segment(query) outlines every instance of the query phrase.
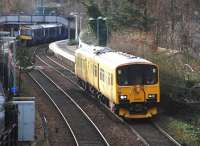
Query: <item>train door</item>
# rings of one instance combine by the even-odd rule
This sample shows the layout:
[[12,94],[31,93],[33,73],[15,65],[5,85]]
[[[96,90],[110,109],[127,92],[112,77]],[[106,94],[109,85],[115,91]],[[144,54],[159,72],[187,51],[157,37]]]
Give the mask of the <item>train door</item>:
[[108,72],[107,76],[107,80],[108,90],[107,88],[108,93],[108,97],[112,97],[113,99],[113,74],[110,72]]
[[94,76],[93,80],[93,84],[97,90],[98,88],[99,90],[99,64],[93,64],[93,76]]
[[94,76],[93,71],[93,64],[91,58],[88,58],[87,61],[87,71],[88,83],[92,85],[93,85]]

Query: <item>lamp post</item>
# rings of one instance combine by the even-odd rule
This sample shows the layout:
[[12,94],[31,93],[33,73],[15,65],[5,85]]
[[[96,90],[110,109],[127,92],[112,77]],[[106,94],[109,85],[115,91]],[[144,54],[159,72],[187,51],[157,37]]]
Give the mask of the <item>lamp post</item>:
[[80,22],[79,27],[79,35],[82,29],[82,16],[80,16],[80,20],[79,18]]
[[71,12],[70,15],[75,17],[75,40],[78,40],[78,13],[76,12]]

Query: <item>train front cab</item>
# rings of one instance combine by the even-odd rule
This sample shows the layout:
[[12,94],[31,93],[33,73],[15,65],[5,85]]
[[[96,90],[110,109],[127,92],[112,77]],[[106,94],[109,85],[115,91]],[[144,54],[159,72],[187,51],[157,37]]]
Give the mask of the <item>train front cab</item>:
[[148,64],[134,64],[132,65],[122,66],[117,68],[116,72],[117,84],[117,90],[118,104],[116,104],[116,108],[119,115],[125,118],[150,118],[155,115],[156,115],[158,111],[157,110],[158,103],[160,102],[160,92],[159,75],[158,68],[156,65]]

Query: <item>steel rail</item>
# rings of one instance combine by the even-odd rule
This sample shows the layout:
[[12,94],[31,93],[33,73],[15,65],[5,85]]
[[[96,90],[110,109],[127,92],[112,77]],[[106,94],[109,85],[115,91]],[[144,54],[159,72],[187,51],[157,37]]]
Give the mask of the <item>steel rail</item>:
[[71,96],[67,93],[58,85],[48,76],[43,72],[40,70],[39,71],[50,81],[60,90],[71,100],[74,104],[84,115],[87,119],[94,127],[98,132],[103,140],[105,142],[106,146],[110,146],[110,144],[109,144],[104,136],[99,129],[95,124],[90,118],[87,114],[75,101]]
[[41,70],[37,70],[44,76],[53,84],[61,91],[62,91],[63,94],[69,98],[67,99],[70,99],[73,103],[85,117],[93,126],[101,137],[104,142],[106,145],[106,146],[110,146],[110,145],[107,141],[106,139],[98,128],[94,123],[85,112],[86,111],[83,111],[81,107],[75,102],[71,96],[67,93],[58,85],[47,75],[42,71]]
[[50,60],[64,69],[65,69],[72,73],[73,74],[75,73],[71,70],[67,68],[61,64],[57,62],[48,56],[45,56]]
[[177,146],[183,146],[178,142],[170,135],[156,123],[153,121],[151,121],[154,126],[164,135],[169,139],[174,142]]
[[[66,75],[58,70],[54,67],[46,62],[39,56],[37,55],[36,57],[42,62],[54,70],[62,76],[70,81],[70,82],[74,84],[82,89],[84,89],[77,84],[77,83],[66,77]],[[64,69],[65,69],[70,72],[70,73],[74,75],[74,72],[73,72],[63,66],[62,65],[58,63],[57,65],[59,65],[63,68],[64,67]],[[52,60],[51,59],[51,61],[52,61]],[[54,61],[54,63],[55,63],[55,62]]]
[[65,117],[63,113],[61,111],[57,104],[56,104],[52,98],[42,86],[29,72],[28,74],[37,85],[43,90],[50,100],[54,105],[60,114],[67,125],[70,130],[70,132],[72,135],[76,144],[76,146],[80,146],[76,137],[73,130],[72,129],[68,121]]

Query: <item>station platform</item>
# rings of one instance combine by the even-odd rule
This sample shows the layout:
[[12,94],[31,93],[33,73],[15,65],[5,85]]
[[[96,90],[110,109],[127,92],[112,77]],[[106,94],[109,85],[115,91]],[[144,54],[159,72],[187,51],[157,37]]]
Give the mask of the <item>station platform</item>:
[[55,54],[56,56],[60,56],[64,58],[66,58],[71,61],[74,62],[75,62],[75,58],[74,53],[75,55],[75,50],[78,49],[78,45],[76,46],[69,46],[67,45],[68,41],[69,40],[63,40],[55,42],[54,42],[50,44],[49,45],[49,50]]

